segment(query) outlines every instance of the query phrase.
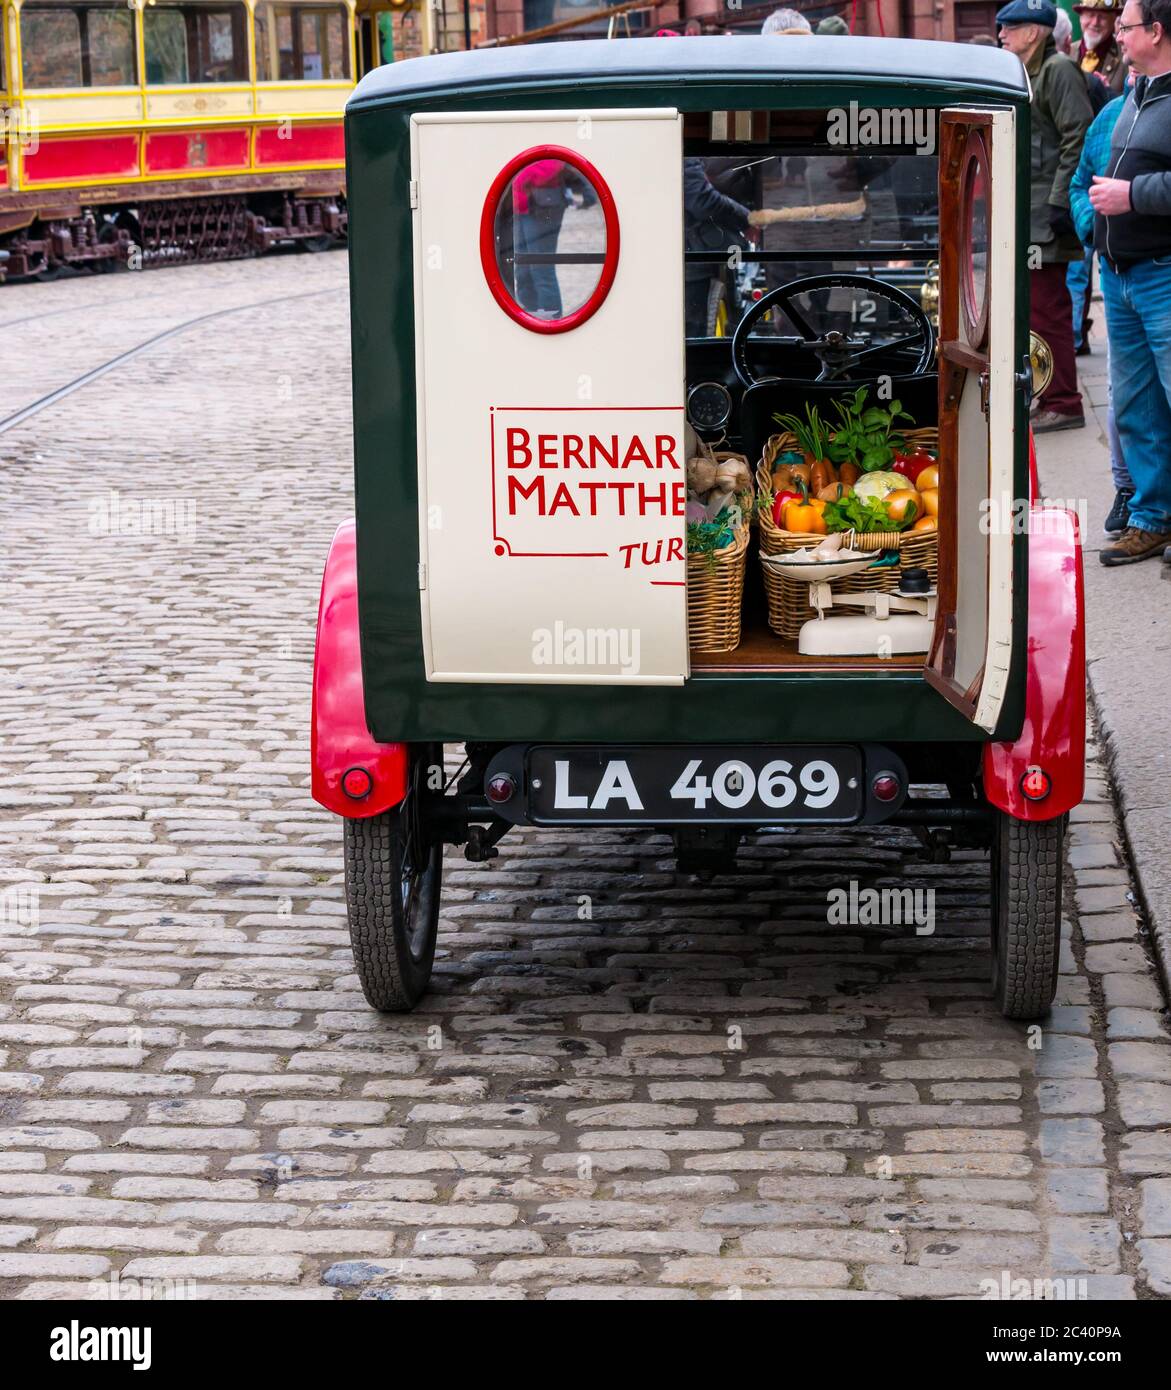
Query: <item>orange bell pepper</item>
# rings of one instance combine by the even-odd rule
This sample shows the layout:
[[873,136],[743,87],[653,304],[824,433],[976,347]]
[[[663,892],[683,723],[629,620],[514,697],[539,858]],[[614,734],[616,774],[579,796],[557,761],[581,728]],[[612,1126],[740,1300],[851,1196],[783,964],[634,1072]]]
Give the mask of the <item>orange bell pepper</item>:
[[790,532],[806,534],[827,534],[827,528],[823,516],[825,505],[825,500],[809,496],[807,491],[802,484],[802,499],[788,502],[783,509],[783,528]]

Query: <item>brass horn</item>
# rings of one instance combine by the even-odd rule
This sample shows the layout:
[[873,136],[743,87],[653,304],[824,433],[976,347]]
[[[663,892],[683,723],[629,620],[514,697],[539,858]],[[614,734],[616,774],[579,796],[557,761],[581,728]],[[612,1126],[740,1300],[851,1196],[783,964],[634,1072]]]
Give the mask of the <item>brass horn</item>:
[[1045,391],[1052,380],[1054,368],[1053,354],[1047,342],[1039,334],[1031,331],[1029,345],[1029,363],[1032,376],[1032,392],[1034,399]]
[[925,267],[925,278],[920,287],[919,295],[921,307],[930,320],[937,333],[939,329],[939,261],[929,261]]

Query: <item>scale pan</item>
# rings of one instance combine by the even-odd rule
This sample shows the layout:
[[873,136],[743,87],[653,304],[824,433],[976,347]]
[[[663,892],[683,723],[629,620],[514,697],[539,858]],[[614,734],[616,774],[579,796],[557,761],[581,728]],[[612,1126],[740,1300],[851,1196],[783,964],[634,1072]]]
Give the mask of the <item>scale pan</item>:
[[771,570],[788,578],[812,583],[846,577],[868,568],[874,564],[876,557],[874,553],[862,555],[854,554],[843,558],[819,560],[795,561],[791,554],[761,555],[761,562]]

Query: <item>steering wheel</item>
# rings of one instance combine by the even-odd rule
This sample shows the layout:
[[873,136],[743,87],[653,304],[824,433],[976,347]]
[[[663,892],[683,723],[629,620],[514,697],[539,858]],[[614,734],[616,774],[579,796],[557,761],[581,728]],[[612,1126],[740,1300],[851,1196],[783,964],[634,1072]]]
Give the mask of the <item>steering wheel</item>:
[[[734,331],[731,344],[732,362],[737,375],[746,388],[765,378],[755,377],[747,361],[749,338],[753,326],[775,305],[779,306],[801,336],[797,338],[776,338],[771,341],[796,346],[813,352],[821,364],[816,381],[849,381],[855,368],[865,364],[864,377],[876,375],[873,358],[919,346],[918,358],[910,374],[922,375],[929,371],[934,358],[935,336],[931,322],[919,304],[908,294],[873,277],[848,273],[833,273],[795,279],[770,291],[749,306]],[[912,320],[910,333],[877,343],[870,337],[854,337],[835,329],[818,335],[792,300],[805,293],[839,288],[861,290],[894,306]]]

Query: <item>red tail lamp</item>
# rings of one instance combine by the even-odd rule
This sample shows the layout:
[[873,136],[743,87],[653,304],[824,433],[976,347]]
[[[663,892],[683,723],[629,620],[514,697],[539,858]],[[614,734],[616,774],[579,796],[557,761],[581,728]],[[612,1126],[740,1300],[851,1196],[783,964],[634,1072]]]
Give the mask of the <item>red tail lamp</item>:
[[871,784],[871,793],[876,800],[883,802],[892,802],[899,796],[901,789],[900,779],[892,772],[881,772],[874,777]]
[[1038,766],[1032,766],[1027,768],[1020,781],[1020,788],[1023,795],[1029,801],[1040,801],[1049,795],[1052,785],[1051,779],[1048,773]]
[[517,784],[512,776],[505,774],[501,774],[492,777],[488,782],[486,788],[488,799],[495,804],[504,804],[511,800],[517,790]]
[[346,795],[355,800],[361,800],[368,796],[373,788],[373,779],[370,773],[363,767],[355,766],[346,770],[341,779],[341,786]]

